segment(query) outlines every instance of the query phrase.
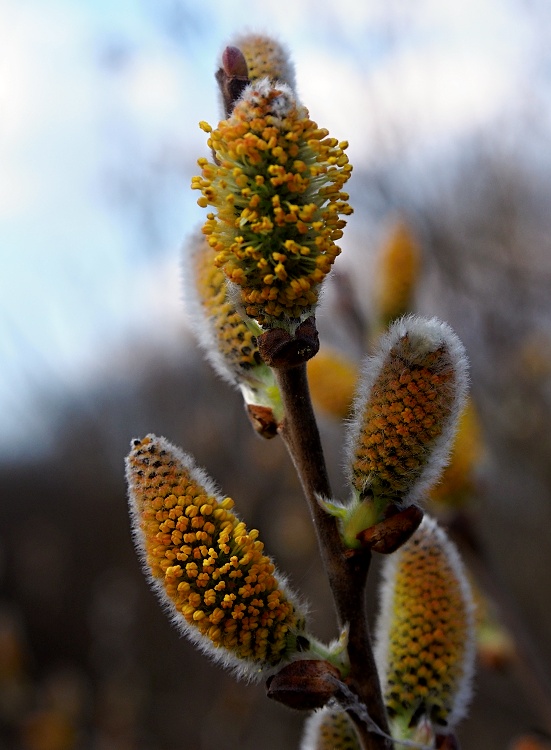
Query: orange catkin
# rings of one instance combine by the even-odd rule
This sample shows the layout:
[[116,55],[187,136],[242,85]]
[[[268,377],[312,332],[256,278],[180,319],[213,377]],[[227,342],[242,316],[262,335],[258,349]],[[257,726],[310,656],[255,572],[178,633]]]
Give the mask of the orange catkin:
[[304,618],[296,601],[277,572],[271,559],[266,556],[256,530],[248,530],[233,512],[233,501],[220,495],[209,478],[196,467],[192,459],[163,438],[150,435],[141,440],[134,440],[127,461],[127,476],[136,543],[148,575],[176,625],[202,649],[241,675],[253,678],[285,660],[296,644],[297,634],[303,630]]

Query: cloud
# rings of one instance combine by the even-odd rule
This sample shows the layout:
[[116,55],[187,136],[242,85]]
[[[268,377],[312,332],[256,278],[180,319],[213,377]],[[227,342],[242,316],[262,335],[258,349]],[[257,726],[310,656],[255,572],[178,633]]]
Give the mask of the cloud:
[[[238,8],[225,0],[204,0],[179,44],[155,15],[168,7],[163,3],[51,0],[0,0],[0,247],[7,248],[0,277],[0,302],[30,345],[12,348],[0,357],[12,374],[11,382],[0,374],[0,412],[10,400],[17,369],[33,347],[62,369],[78,365],[100,338],[101,327],[122,331],[128,320],[145,316],[140,265],[141,211],[159,212],[166,226],[164,251],[176,269],[178,234],[199,221],[195,195],[187,188],[196,157],[206,153],[205,136],[196,125],[201,118],[216,123],[217,103],[213,75],[216,55],[232,35],[246,26],[272,33],[288,44],[296,62],[300,94],[315,120],[337,138],[350,140],[350,156],[355,166],[376,158],[394,158],[405,148],[414,149],[489,122],[516,93],[524,74],[529,35],[513,4],[496,0],[466,0],[460,5],[427,0],[410,3],[309,0],[284,6],[279,0],[243,1]],[[121,174],[138,202],[133,213],[121,211],[110,190]],[[163,293],[154,304],[166,305],[167,315],[178,314]],[[159,163],[165,171],[152,186],[150,177]],[[120,52],[109,62],[108,49]]]
[[38,206],[40,198],[52,188],[43,182],[50,167],[51,144],[75,131],[89,116],[92,105],[83,93],[90,89],[88,72],[77,64],[85,30],[82,19],[69,8],[63,9],[52,4],[25,3],[20,5],[4,2],[0,6],[2,21],[0,28],[0,104],[2,115],[0,122],[0,160],[3,166],[0,176],[0,218],[11,218],[24,215]]

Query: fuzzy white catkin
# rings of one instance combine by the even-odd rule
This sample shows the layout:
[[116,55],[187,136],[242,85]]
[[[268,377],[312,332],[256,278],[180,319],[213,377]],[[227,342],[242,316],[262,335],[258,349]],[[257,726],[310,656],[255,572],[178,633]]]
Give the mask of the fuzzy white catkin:
[[[400,361],[394,362],[392,358],[399,355],[404,357],[404,368],[423,361],[424,357],[442,348],[442,366],[451,369],[452,375],[451,381],[445,386],[449,394],[448,415],[442,415],[439,434],[426,448],[422,466],[416,477],[413,473],[409,487],[399,500],[404,507],[417,502],[438,479],[448,460],[459,416],[465,403],[469,381],[467,356],[462,343],[449,325],[434,317],[429,319],[418,316],[408,315],[396,321],[381,339],[374,355],[366,358],[363,363],[346,440],[347,464],[352,482],[352,469],[364,426],[365,411],[372,397],[379,398],[380,394],[376,391],[381,373],[389,368],[400,369]],[[403,438],[403,455],[407,460],[408,446],[407,439]],[[381,438],[383,446],[389,435],[381,428]],[[407,352],[401,348],[401,343],[407,336]],[[367,487],[372,478],[367,475],[366,482]]]

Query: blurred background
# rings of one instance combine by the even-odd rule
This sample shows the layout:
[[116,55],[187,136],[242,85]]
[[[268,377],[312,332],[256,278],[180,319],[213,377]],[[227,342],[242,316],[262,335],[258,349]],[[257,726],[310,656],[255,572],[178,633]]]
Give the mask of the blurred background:
[[[313,631],[324,639],[336,636],[332,609],[299,486],[280,440],[263,441],[251,431],[238,396],[217,380],[198,353],[180,299],[180,247],[203,216],[188,185],[207,146],[197,121],[219,119],[214,74],[221,49],[242,30],[266,31],[288,44],[296,65],[299,93],[315,121],[349,143],[354,172],[349,187],[353,208],[333,279],[328,283],[318,321],[324,347],[337,349],[352,367],[372,345],[382,316],[376,304],[383,257],[398,227],[405,227],[419,260],[407,308],[447,320],[463,339],[471,360],[473,401],[480,431],[468,501],[461,501],[485,563],[508,601],[509,618],[521,621],[522,651],[531,654],[532,668],[507,646],[481,655],[472,710],[458,733],[466,750],[527,748],[529,733],[550,732],[551,710],[533,665],[548,671],[551,660],[551,431],[551,148],[551,6],[544,0],[466,0],[462,3],[304,0],[298,3],[209,0],[0,0],[0,750],[212,750],[298,748],[303,717],[266,700],[262,686],[238,685],[179,638],[148,589],[134,553],[127,516],[123,463],[131,438],[155,431],[192,453],[236,503],[241,516],[260,533],[279,566],[311,603]],[[346,497],[341,471],[343,425],[316,401],[335,495]],[[445,520],[459,520],[456,507],[435,509]],[[376,613],[375,573],[369,607]]]

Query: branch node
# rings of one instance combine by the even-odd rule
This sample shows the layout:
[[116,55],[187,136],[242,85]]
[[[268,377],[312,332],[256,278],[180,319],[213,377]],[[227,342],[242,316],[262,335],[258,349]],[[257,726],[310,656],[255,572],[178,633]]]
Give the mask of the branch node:
[[297,327],[294,335],[281,328],[271,328],[257,338],[257,343],[259,351],[266,364],[276,369],[287,369],[299,366],[305,363],[319,351],[319,338],[314,316],[311,316]]

